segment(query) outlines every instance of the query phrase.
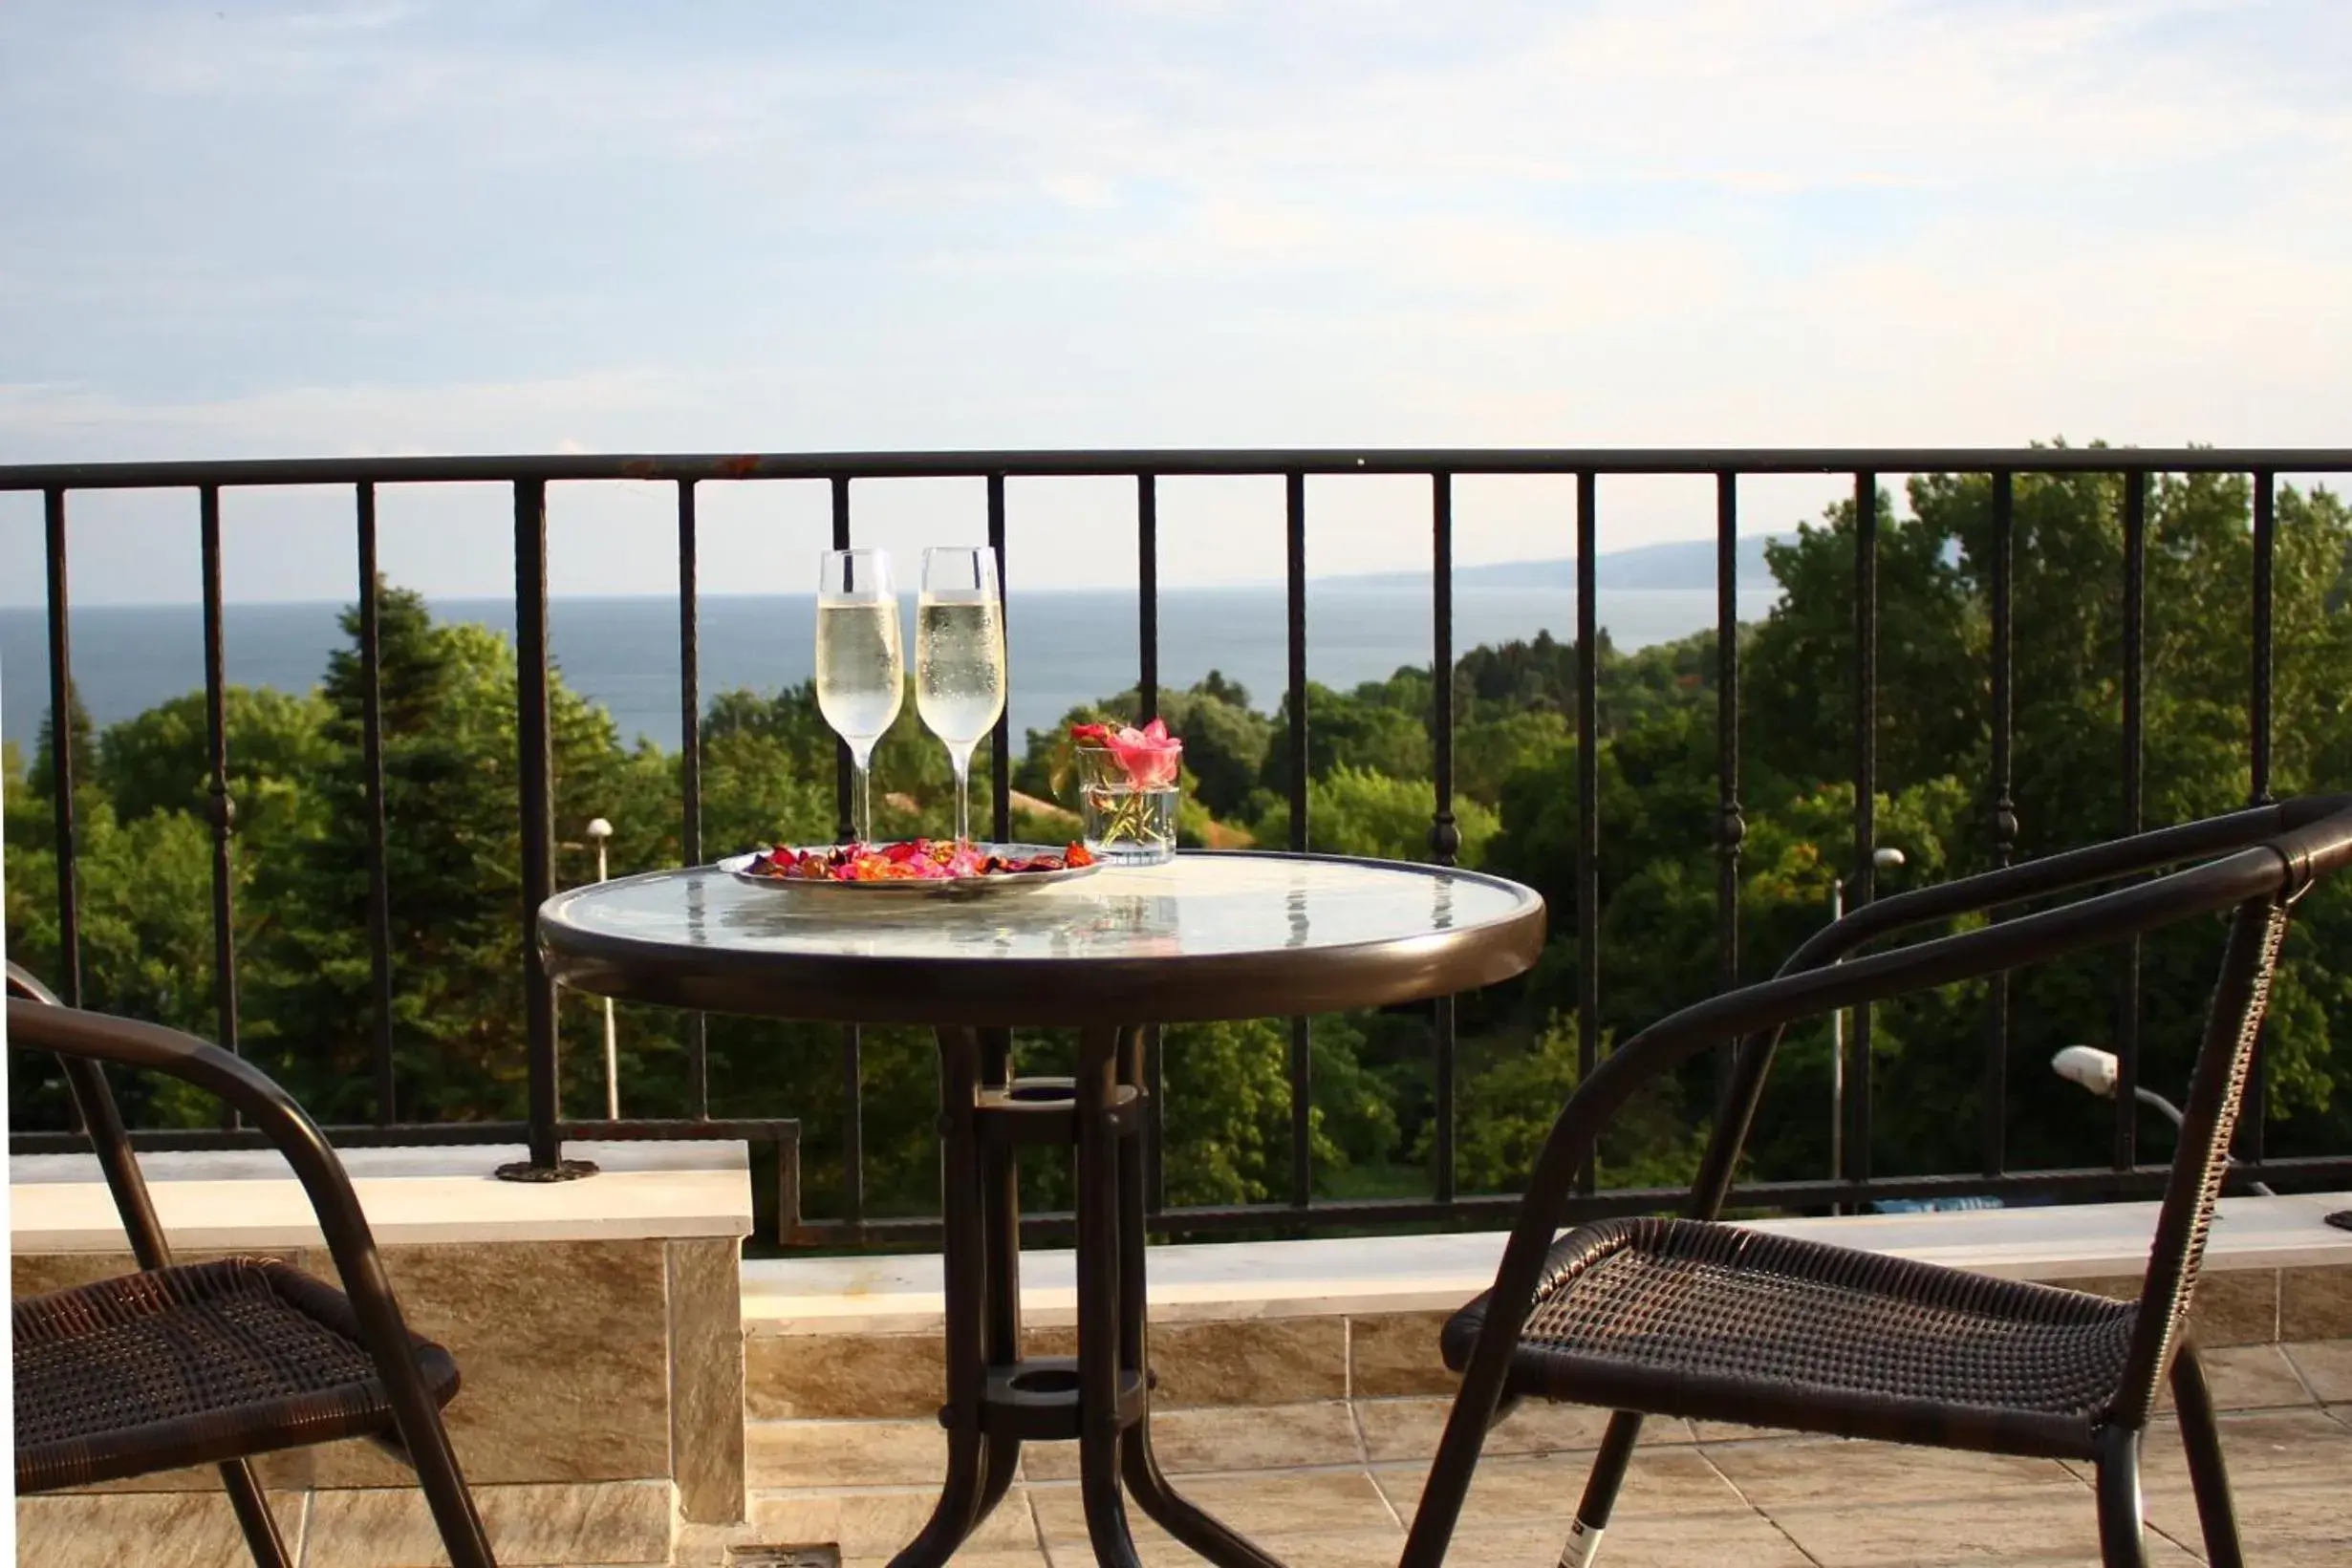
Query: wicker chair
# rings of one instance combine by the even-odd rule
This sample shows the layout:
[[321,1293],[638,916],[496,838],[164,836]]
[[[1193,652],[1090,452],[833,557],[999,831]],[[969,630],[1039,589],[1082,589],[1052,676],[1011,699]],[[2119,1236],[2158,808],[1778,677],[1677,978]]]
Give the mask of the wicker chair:
[[[492,1554],[439,1415],[460,1381],[447,1351],[406,1331],[364,1217],[340,1163],[309,1116],[266,1075],[226,1051],[172,1030],[65,1007],[13,963],[7,967],[9,1043],[56,1053],[142,1272],[15,1302],[12,1311],[16,1490],[21,1495],[199,1465],[216,1465],[254,1559],[263,1568],[287,1568],[291,1557],[248,1461],[252,1455],[353,1437],[370,1437],[414,1467],[454,1568],[494,1568]],[[348,1296],[273,1259],[239,1257],[174,1265],[100,1063],[105,1063],[166,1073],[221,1096],[274,1142],[305,1187]]]
[[[1581,1403],[1614,1409],[1560,1561],[1576,1568],[1592,1560],[1647,1412],[1931,1446],[2091,1461],[2104,1562],[2143,1564],[2139,1448],[2161,1380],[2170,1379],[2210,1562],[2223,1568],[2242,1562],[2212,1405],[2186,1321],[2290,903],[2316,879],[2352,862],[2352,796],[2289,802],[2130,838],[1890,897],[1844,917],[1801,948],[1777,978],[1686,1008],[1624,1043],[1572,1095],[1542,1149],[1492,1289],[1448,1321],[1440,1341],[1447,1364],[1464,1375],[1402,1558],[1408,1568],[1435,1568],[1443,1558],[1489,1427],[1520,1397]],[[1716,1224],[1781,1028],[1805,1017],[2047,960],[2222,911],[2230,913],[2228,939],[2139,1300],[2122,1303],[2069,1290],[1995,1278]],[[1607,1121],[1636,1087],[1706,1047],[1740,1041],[1718,1123],[1683,1217],[1605,1220],[1555,1239],[1574,1177]],[[1894,932],[2185,866],[2114,891],[1847,961],[1845,956]]]

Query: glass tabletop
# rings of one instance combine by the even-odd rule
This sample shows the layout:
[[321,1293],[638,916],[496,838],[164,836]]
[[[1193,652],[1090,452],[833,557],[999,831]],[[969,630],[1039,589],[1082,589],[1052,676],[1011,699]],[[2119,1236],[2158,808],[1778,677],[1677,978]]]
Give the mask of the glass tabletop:
[[[1543,901],[1532,891],[1497,877],[1436,867],[1331,857],[1248,852],[1190,852],[1156,867],[1107,867],[1092,876],[960,900],[909,900],[746,881],[711,867],[651,873],[561,892],[541,908],[540,937],[559,977],[584,989],[661,1000],[681,977],[763,973],[776,982],[894,976],[900,981],[1008,986],[1020,973],[1074,986],[1143,965],[1167,981],[1182,971],[1195,985],[1227,975],[1270,978],[1318,965],[1427,977],[1411,984],[1435,984],[1461,966],[1448,958],[1489,934],[1507,934],[1506,947],[1524,960],[1475,963],[1474,984],[1523,970],[1541,942]],[[1192,1016],[1246,1016],[1194,1006]],[[722,1006],[707,995],[688,1004]]]

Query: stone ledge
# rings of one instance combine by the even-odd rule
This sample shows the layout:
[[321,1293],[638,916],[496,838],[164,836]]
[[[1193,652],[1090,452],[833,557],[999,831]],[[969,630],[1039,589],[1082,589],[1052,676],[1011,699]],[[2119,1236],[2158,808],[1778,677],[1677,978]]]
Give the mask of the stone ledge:
[[[1150,1257],[1151,1311],[1155,1323],[1452,1311],[1489,1287],[1500,1257],[1503,1232],[1153,1247]],[[2107,1279],[2143,1272],[2159,1205],[2152,1202],[1759,1221],[1752,1227],[2010,1278],[2060,1281]],[[921,1334],[943,1328],[941,1259],[934,1255],[754,1260],[744,1265],[743,1308],[746,1335]],[[2352,1234],[2324,1224],[2327,1212],[2352,1207],[2352,1193],[2224,1199],[2207,1254],[2207,1273],[2352,1268]],[[1027,1325],[1059,1328],[1075,1322],[1073,1255],[1066,1249],[1024,1253],[1022,1308]],[[2335,1331],[2313,1322],[2308,1338]]]
[[[742,1238],[753,1228],[746,1146],[739,1141],[572,1143],[567,1151],[602,1167],[593,1179],[539,1185],[498,1181],[495,1167],[529,1157],[522,1145],[337,1150],[379,1246],[526,1241],[605,1241],[702,1237]],[[142,1152],[139,1159],[164,1230],[176,1251],[278,1250],[324,1245],[307,1197],[275,1151]],[[92,1154],[11,1156],[11,1247],[17,1254],[121,1253],[128,1243]]]
[[[1456,1383],[1436,1353],[1444,1319],[1488,1287],[1504,1239],[1500,1232],[1454,1235],[1162,1247],[1152,1249],[1153,1364],[1161,1381],[1161,1406],[1242,1406],[1307,1398],[1380,1398],[1450,1393]],[[943,1397],[939,1258],[932,1256],[750,1261],[743,1270],[746,1402],[752,1420],[907,1418],[933,1414]],[[2212,1348],[2352,1337],[2352,1235],[2324,1225],[2323,1214],[2352,1203],[2342,1195],[2226,1200],[2190,1320],[2202,1343]],[[1762,1222],[1759,1228],[2128,1299],[2137,1292],[2158,1205],[2146,1203]],[[1025,1351],[1031,1355],[1068,1354],[1073,1307],[1071,1254],[1064,1250],[1023,1255]]]
[[[687,1520],[721,1523],[743,1515],[743,1342],[739,1310],[740,1241],[752,1223],[747,1157],[741,1142],[575,1144],[605,1170],[593,1179],[539,1186],[497,1182],[491,1170],[522,1149],[354,1149],[343,1154],[409,1326],[447,1346],[461,1367],[464,1386],[445,1418],[467,1478],[480,1487],[575,1489],[582,1486],[658,1488],[665,1521],[674,1506]],[[337,1281],[302,1192],[272,1152],[143,1154],[140,1160],[175,1255],[187,1261],[227,1251],[278,1255],[320,1280]],[[20,1299],[134,1270],[112,1202],[87,1155],[13,1159],[11,1293]],[[315,1508],[395,1508],[415,1490],[406,1469],[361,1443],[342,1443],[270,1457],[262,1471],[270,1485],[309,1491]],[[204,1472],[177,1472],[118,1485],[117,1493],[201,1493],[219,1484]],[[509,1490],[509,1509],[540,1493]]]

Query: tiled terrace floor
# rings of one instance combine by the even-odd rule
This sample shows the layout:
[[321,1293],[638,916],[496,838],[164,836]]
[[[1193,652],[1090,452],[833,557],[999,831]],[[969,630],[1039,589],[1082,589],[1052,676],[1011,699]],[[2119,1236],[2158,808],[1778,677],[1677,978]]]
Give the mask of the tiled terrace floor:
[[[1608,1568],[1723,1564],[1746,1568],[1860,1568],[1864,1565],[2096,1563],[2098,1547],[2086,1467],[1656,1422],[1634,1465],[1599,1559]],[[1165,1410],[1154,1417],[1157,1450],[1181,1491],[1298,1568],[1393,1564],[1448,1407],[1443,1399],[1399,1398]],[[2279,1566],[2352,1563],[2352,1341],[2209,1352],[2225,1420],[2224,1439],[2250,1561]],[[750,1429],[752,1516],[747,1529],[680,1536],[680,1568],[761,1560],[728,1554],[741,1544],[836,1544],[846,1564],[882,1563],[926,1518],[943,1461],[943,1436],[927,1422],[757,1422]],[[1484,1568],[1554,1563],[1604,1416],[1567,1407],[1521,1410],[1492,1434],[1449,1560]],[[1049,1444],[1026,1450],[1023,1479],[958,1561],[978,1568],[1068,1568],[1092,1561],[1073,1476],[1074,1447]],[[2150,1434],[2146,1460],[2149,1561],[2161,1568],[2203,1559],[2177,1436],[2168,1419]],[[1145,1563],[1197,1561],[1131,1509]]]

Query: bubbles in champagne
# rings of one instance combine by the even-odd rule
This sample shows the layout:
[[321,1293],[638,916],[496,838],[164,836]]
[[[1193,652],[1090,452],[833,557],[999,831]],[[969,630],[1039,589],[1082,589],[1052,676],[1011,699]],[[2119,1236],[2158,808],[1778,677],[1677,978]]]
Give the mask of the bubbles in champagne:
[[897,604],[891,600],[857,602],[820,602],[817,612],[816,653],[816,689],[820,709],[829,724],[847,741],[869,742],[885,732],[899,714],[903,700],[903,666]]
[[1003,708],[1006,684],[1004,642],[999,607],[993,595],[969,591],[961,593],[926,592],[918,608],[917,646],[917,700],[921,720],[939,739],[952,746],[972,746],[991,731]]

